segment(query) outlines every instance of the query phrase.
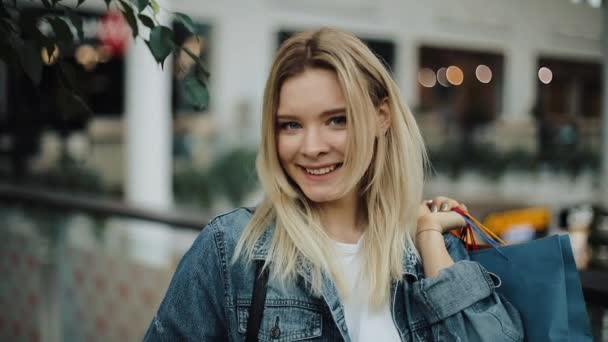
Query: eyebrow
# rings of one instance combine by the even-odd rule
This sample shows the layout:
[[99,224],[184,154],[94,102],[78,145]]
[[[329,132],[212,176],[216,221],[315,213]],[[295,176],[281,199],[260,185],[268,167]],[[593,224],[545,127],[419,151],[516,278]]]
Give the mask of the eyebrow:
[[[346,107],[341,107],[337,108],[331,109],[321,112],[321,116],[325,117],[331,115],[341,113],[346,113]],[[297,119],[297,116],[292,115],[288,114],[283,114],[277,113],[277,118],[282,119]]]

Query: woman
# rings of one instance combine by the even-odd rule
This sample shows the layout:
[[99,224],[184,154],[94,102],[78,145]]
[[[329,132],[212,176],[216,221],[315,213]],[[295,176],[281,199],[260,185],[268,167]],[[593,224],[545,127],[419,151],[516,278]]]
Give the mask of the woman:
[[269,275],[257,338],[268,341],[371,341],[522,341],[522,325],[517,311],[494,291],[498,280],[478,264],[469,260],[460,240],[442,232],[464,225],[464,219],[450,210],[460,204],[443,196],[421,205],[426,156],[422,138],[412,115],[403,104],[396,85],[380,61],[360,40],[348,33],[325,28],[295,35],[283,44],[274,61],[265,89],[262,124],[262,140],[257,161],[258,175],[266,197],[255,210],[238,209],[214,219],[202,232],[180,263],[164,300],[146,335],[146,340],[242,341],[254,324],[248,325],[258,263]]

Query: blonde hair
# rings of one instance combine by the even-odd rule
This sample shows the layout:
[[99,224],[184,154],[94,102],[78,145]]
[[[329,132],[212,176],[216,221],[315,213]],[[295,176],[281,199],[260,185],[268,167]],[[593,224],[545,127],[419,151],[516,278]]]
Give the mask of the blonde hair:
[[[309,69],[322,68],[336,72],[347,106],[347,124],[348,140],[344,164],[345,180],[345,193],[355,189],[359,192],[366,220],[362,271],[364,281],[368,281],[371,297],[369,303],[376,308],[387,302],[390,296],[391,282],[401,280],[403,276],[403,258],[406,248],[414,246],[411,233],[415,232],[419,205],[422,197],[424,171],[427,159],[422,137],[413,116],[403,103],[396,85],[380,60],[355,36],[335,29],[324,28],[294,35],[281,46],[272,65],[264,92],[261,143],[256,162],[257,173],[266,197],[256,210],[237,244],[233,261],[243,253],[248,260],[252,259],[255,243],[271,223],[276,223],[265,266],[270,266],[270,276],[284,283],[294,281],[298,272],[298,264],[304,260],[310,264],[311,278],[310,288],[317,297],[321,293],[323,276],[331,276],[341,294],[345,293],[343,279],[334,264],[330,238],[321,225],[318,210],[288,177],[282,168],[277,154],[276,117],[281,87],[286,80]],[[381,131],[377,112],[383,102],[389,106],[390,125],[385,133]]]

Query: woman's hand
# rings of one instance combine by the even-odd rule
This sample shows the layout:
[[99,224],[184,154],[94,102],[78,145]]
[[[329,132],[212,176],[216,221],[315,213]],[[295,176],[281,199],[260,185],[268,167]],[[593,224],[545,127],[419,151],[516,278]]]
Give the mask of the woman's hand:
[[447,197],[439,196],[431,200],[425,201],[420,205],[418,219],[416,237],[417,239],[419,234],[424,234],[424,232],[434,230],[442,233],[453,229],[462,227],[466,225],[466,223],[460,214],[452,211],[455,208],[459,208],[464,211],[467,211],[467,206]]
[[423,202],[420,206],[415,239],[415,243],[422,259],[425,275],[428,278],[437,276],[441,270],[454,264],[453,260],[447,251],[442,234],[444,232],[464,226],[466,223],[461,215],[450,210],[457,207],[467,212],[466,206],[452,199],[440,196],[428,201]]

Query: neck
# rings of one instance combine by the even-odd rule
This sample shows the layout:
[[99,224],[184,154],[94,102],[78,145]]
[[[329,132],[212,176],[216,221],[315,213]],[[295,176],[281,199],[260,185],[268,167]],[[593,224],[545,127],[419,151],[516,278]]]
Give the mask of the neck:
[[362,223],[357,197],[353,194],[336,201],[331,202],[327,202],[320,204],[320,216],[321,222],[326,231],[331,238],[339,242],[348,243],[357,243],[363,233],[364,229]]

